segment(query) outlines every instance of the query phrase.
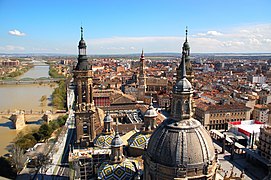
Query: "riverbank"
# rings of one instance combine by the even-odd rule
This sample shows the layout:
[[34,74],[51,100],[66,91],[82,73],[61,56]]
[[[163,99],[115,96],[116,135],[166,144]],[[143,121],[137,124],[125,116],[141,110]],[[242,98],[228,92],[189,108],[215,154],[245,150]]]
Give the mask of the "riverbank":
[[[1,139],[0,148],[0,156],[2,156],[9,152],[8,151],[7,148],[10,143],[13,142],[14,139],[20,131],[13,129],[13,127],[12,123],[8,118],[7,116],[2,116],[1,114],[0,119],[0,135]],[[28,122],[26,126],[22,131],[23,132],[31,131],[38,128],[40,126],[39,122],[40,118],[33,117],[28,119]]]
[[12,79],[16,77],[18,77],[22,75],[28,71],[35,66],[31,65],[27,65],[25,66],[14,67],[6,68],[6,72],[2,77],[1,75],[0,80],[3,80]]

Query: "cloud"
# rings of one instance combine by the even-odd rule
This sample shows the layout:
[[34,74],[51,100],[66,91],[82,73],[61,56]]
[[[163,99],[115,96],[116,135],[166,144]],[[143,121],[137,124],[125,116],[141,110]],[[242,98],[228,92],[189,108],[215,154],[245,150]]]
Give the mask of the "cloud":
[[26,34],[22,32],[19,31],[19,30],[13,29],[15,30],[11,30],[8,32],[10,35],[17,36],[25,36]]
[[211,30],[212,31],[208,31],[205,33],[198,33],[195,35],[191,35],[195,37],[198,36],[219,36],[224,35],[222,33],[217,31]]
[[223,35],[223,34],[217,31],[209,31],[208,30],[207,35],[215,36],[219,36]]
[[[211,30],[203,32],[199,32],[188,36],[188,40],[191,48],[191,53],[196,52],[204,53],[211,52],[244,52],[248,53],[261,52],[270,52],[271,48],[271,24],[258,24],[260,25],[255,25],[230,28],[226,30],[223,30],[223,34],[220,30]],[[88,52],[92,54],[97,54],[132,53],[139,53],[143,47],[145,52],[181,52],[181,48],[185,38],[183,35],[182,37],[176,36],[149,36],[147,37],[116,37],[95,39],[87,40],[91,44],[89,47]]]
[[0,45],[0,49],[1,51],[10,52],[19,51],[23,51],[26,49],[24,47],[11,45],[5,45],[7,46],[3,46],[1,47]]

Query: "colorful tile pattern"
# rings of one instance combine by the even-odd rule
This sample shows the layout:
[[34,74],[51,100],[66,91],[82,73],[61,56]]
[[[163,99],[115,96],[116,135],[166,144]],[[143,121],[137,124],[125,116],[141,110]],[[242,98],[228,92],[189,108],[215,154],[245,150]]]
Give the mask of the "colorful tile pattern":
[[131,147],[142,149],[145,149],[146,148],[151,135],[152,134],[142,134],[141,132],[137,132],[128,139],[128,145]]
[[107,162],[102,163],[98,170],[98,179],[113,180],[129,180],[133,179],[136,172],[136,169],[133,163],[131,162],[135,162],[135,163],[138,167],[138,162],[134,160],[135,161],[128,160],[130,159],[125,159],[124,161],[118,164],[110,164]]
[[94,140],[94,145],[101,148],[109,148],[111,147],[111,143],[114,137],[114,135],[112,134],[109,135],[101,134],[97,136]]

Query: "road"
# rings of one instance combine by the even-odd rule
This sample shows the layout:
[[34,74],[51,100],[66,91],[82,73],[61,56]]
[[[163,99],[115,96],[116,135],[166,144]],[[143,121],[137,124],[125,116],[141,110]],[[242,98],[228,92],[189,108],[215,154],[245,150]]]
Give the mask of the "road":
[[[247,161],[246,160],[244,155],[242,155],[234,154],[234,158],[232,160],[229,150],[229,148],[227,147],[224,154],[219,154],[218,156],[219,164],[221,164],[221,167],[219,171],[218,169],[218,173],[223,177],[224,177],[225,173],[229,175],[231,171],[234,165],[233,172],[234,173],[239,176],[243,170],[245,174],[245,180],[260,180],[264,178],[267,174],[263,169]],[[215,140],[214,141],[214,145],[218,152],[221,152],[221,144]]]
[[[64,134],[60,137],[59,138],[56,144],[56,147],[54,151],[52,151],[52,162],[49,166],[48,170],[46,172],[46,177],[54,177],[54,179],[62,179],[69,178],[69,165],[68,161],[69,149],[71,143],[73,142],[75,134],[75,125],[74,112],[72,108],[68,108],[69,110],[69,114],[65,125],[66,129],[65,134]],[[68,89],[67,92],[67,105],[68,107],[72,107],[74,102],[74,93],[73,89]]]

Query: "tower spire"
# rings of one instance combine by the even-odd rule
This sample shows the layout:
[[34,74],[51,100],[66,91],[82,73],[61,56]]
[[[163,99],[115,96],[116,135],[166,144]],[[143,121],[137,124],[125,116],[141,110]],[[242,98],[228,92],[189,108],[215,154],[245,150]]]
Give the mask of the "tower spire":
[[188,26],[186,26],[186,35],[185,42],[188,42],[187,38],[188,34]]
[[183,50],[182,55],[182,71],[181,78],[186,78],[187,74],[186,76],[186,68],[185,57],[185,53]]
[[141,59],[142,58],[144,58],[144,51],[142,47]]
[[81,40],[83,40],[83,27],[81,25]]

